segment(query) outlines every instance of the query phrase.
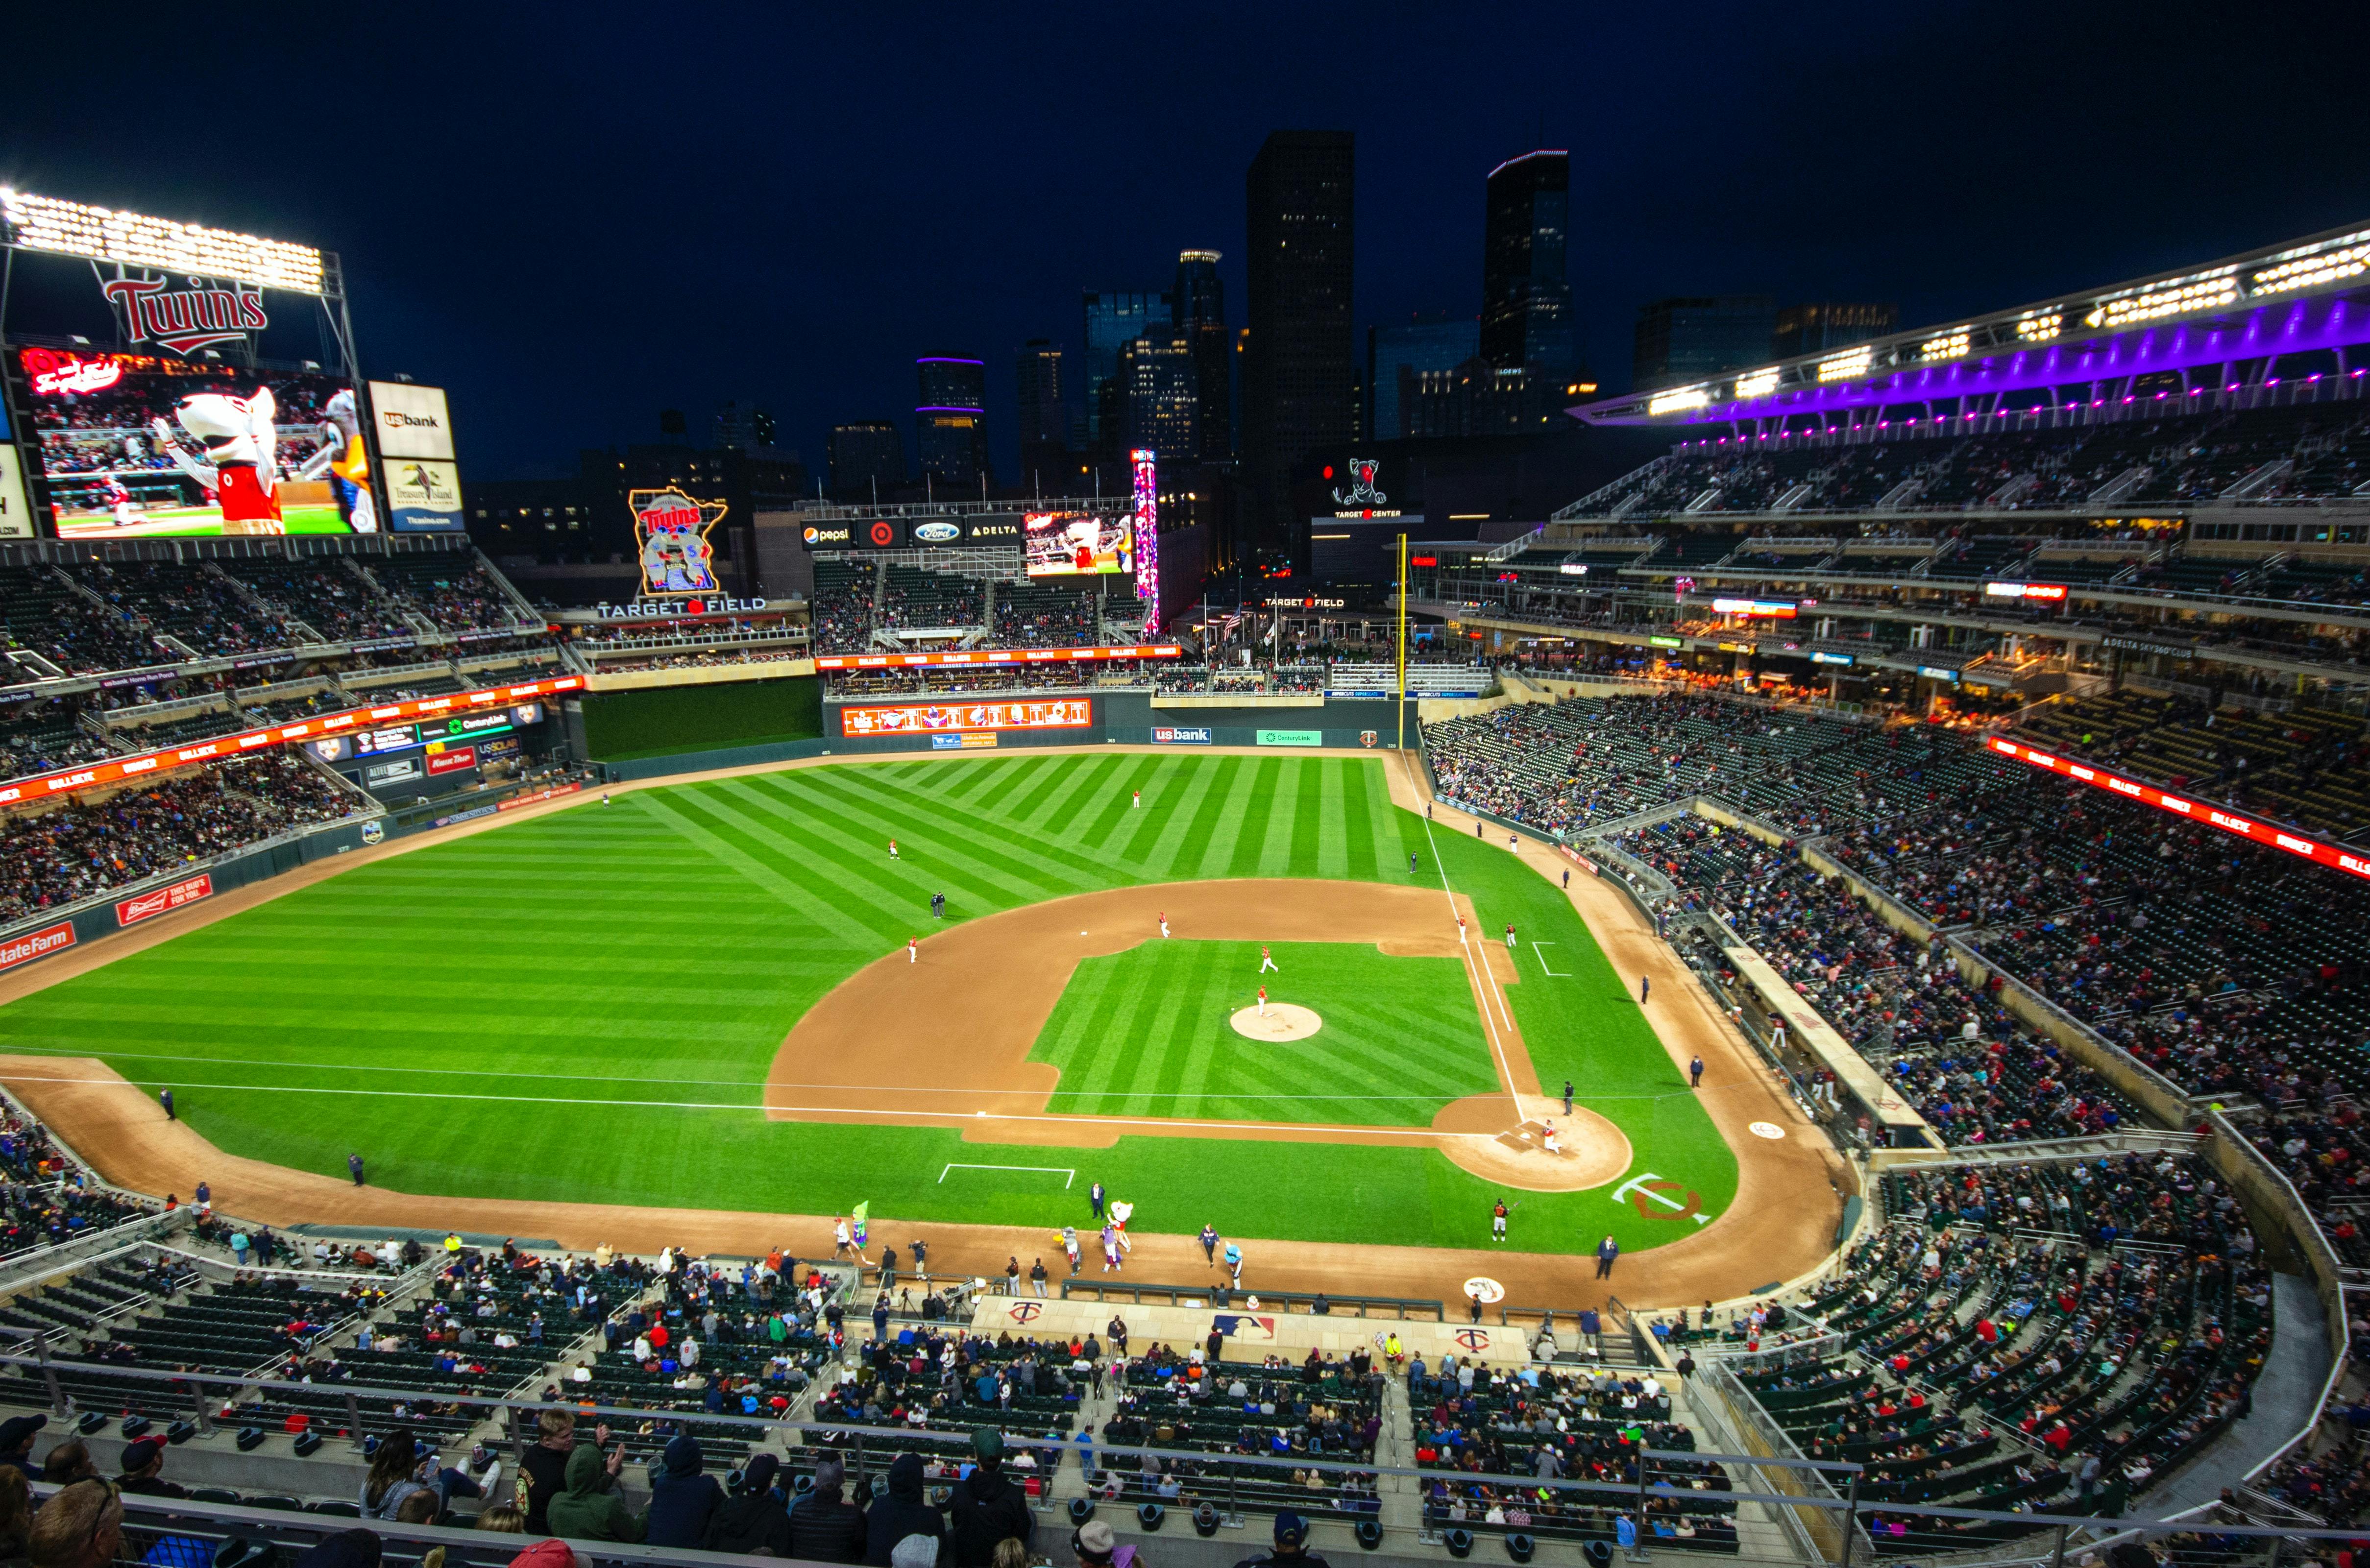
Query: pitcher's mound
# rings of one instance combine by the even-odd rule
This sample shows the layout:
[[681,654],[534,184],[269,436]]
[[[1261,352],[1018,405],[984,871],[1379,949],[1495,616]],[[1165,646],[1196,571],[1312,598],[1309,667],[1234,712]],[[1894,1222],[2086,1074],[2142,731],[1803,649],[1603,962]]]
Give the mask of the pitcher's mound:
[[1230,1024],[1237,1032],[1249,1038],[1264,1042],[1280,1042],[1306,1038],[1317,1033],[1322,1026],[1321,1017],[1312,1010],[1293,1004],[1270,1002],[1263,1017],[1257,1006],[1241,1009],[1231,1015]]
[[[1602,1185],[1618,1177],[1633,1162],[1629,1140],[1615,1124],[1583,1105],[1566,1115],[1559,1099],[1524,1094],[1517,1101],[1501,1093],[1459,1099],[1443,1107],[1432,1122],[1443,1152],[1454,1164],[1493,1183],[1530,1191],[1577,1191]],[[1552,1124],[1558,1147],[1552,1154],[1546,1149],[1546,1134]]]

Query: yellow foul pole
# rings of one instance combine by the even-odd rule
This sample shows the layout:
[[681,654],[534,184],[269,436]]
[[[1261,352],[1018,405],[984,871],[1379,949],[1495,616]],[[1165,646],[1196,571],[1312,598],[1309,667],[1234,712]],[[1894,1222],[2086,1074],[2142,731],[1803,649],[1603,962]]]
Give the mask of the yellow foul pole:
[[1398,715],[1398,748],[1404,751],[1407,656],[1408,547],[1407,536],[1402,532],[1398,537],[1398,674],[1397,689]]

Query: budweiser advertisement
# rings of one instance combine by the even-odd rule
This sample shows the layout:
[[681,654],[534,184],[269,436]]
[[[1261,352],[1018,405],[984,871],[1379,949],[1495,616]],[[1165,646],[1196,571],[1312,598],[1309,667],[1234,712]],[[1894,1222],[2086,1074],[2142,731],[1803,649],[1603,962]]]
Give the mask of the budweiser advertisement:
[[6,970],[48,956],[74,945],[76,939],[72,922],[68,921],[0,941],[0,970]]
[[213,891],[209,875],[201,874],[117,902],[116,915],[119,926],[127,926],[210,897]]
[[435,719],[582,690],[582,677],[569,676],[454,694],[403,701],[308,718],[300,722],[230,734],[186,745],[0,784],[0,806],[120,784],[187,765],[382,727],[390,722]]
[[847,706],[841,709],[842,735],[849,738],[952,732],[1074,728],[1091,725],[1091,699],[1078,698],[1050,701]]
[[1996,754],[2091,785],[2172,814],[2362,878],[2370,879],[2370,855],[2171,791],[2168,791],[2054,752],[1995,737],[1986,739],[1985,746]]
[[372,485],[369,435],[347,352],[342,303],[328,292],[336,276],[309,247],[7,192],[11,272],[0,329],[12,343],[30,448],[48,488],[50,520],[62,538],[374,532],[383,528]]
[[818,670],[930,667],[1003,666],[1146,658],[1176,658],[1182,656],[1178,645],[1137,645],[1108,647],[819,656],[813,660]]

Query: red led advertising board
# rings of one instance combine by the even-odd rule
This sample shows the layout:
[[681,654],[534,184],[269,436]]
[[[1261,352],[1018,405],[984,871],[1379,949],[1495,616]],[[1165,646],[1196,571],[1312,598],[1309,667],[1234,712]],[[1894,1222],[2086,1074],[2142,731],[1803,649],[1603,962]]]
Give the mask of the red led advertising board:
[[1992,737],[1985,742],[1990,750],[2181,817],[2370,881],[2370,856],[2181,795],[2037,749]]
[[813,662],[818,670],[928,667],[986,666],[1141,658],[1178,658],[1182,649],[1176,645],[1135,646],[829,656],[817,657]]
[[1092,724],[1089,698],[1041,701],[900,705],[852,706],[841,708],[842,735],[847,738],[906,734],[1084,727]]
[[125,926],[210,897],[213,891],[210,876],[201,874],[117,902],[116,912],[119,926]]
[[456,713],[583,689],[582,677],[569,676],[462,693],[397,702],[214,738],[187,745],[22,779],[0,786],[0,806],[109,784],[201,761],[240,755],[314,738],[375,727],[394,720],[434,719]]

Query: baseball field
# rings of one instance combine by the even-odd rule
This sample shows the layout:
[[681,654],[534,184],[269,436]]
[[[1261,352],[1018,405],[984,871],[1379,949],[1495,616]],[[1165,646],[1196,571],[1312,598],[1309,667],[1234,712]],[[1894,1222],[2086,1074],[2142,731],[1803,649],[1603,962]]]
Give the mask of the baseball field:
[[[1382,758],[1129,752],[841,762],[637,790],[367,862],[32,992],[0,1010],[0,1047],[19,1057],[98,1059],[150,1093],[170,1085],[185,1121],[224,1152],[338,1178],[359,1151],[375,1187],[507,1199],[829,1216],[860,1203],[903,1219],[1038,1227],[1082,1220],[1090,1182],[1133,1204],[1140,1230],[1465,1248],[1484,1242],[1492,1201],[1519,1203],[1515,1241],[1526,1252],[1586,1252],[1610,1231],[1632,1253],[1699,1234],[1737,1196],[1738,1162],[1663,1042],[1558,884],[1507,850],[1393,803]],[[1610,1164],[1582,1190],[1524,1190],[1449,1148],[1532,1155],[1569,1077],[1582,1115],[1562,1124]],[[1321,1021],[1305,1038],[1255,1039],[1234,1025],[1260,988]]]

